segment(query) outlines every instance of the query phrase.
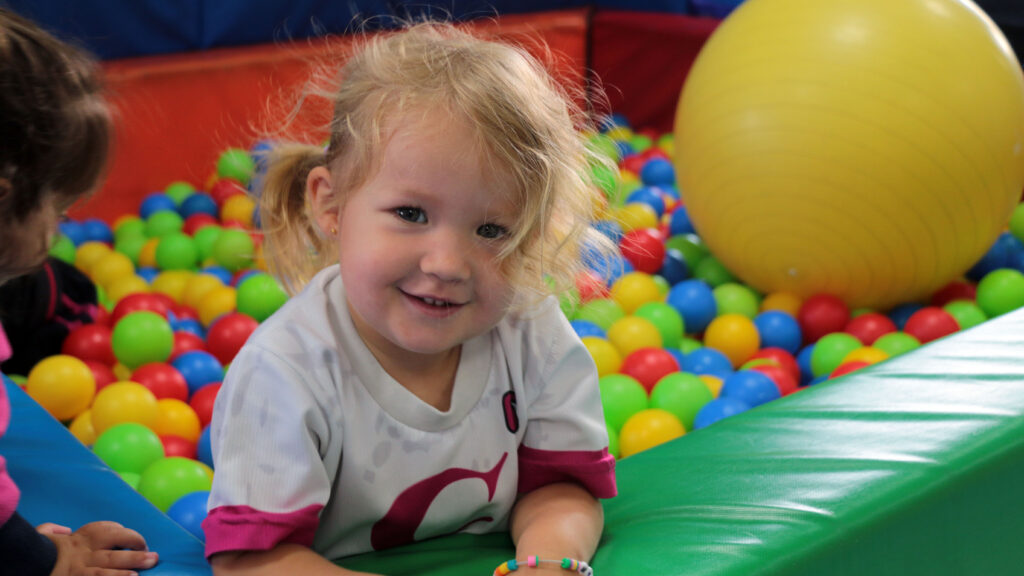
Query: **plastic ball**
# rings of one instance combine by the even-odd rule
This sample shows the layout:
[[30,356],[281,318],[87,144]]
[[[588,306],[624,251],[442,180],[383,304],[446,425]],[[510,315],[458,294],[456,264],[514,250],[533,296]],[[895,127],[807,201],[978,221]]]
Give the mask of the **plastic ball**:
[[200,262],[204,262],[213,257],[213,248],[224,229],[218,225],[202,226],[193,233],[193,239],[196,245],[199,255]]
[[101,301],[100,303],[105,306],[109,304],[115,305],[125,298],[132,295],[150,293],[150,288],[149,283],[143,278],[136,274],[134,274],[112,281],[106,288],[106,302]]
[[85,446],[89,446],[93,445],[96,439],[95,429],[93,428],[91,416],[91,410],[87,409],[77,415],[68,426],[69,432]]
[[835,368],[831,373],[827,375],[829,379],[837,378],[871,365],[869,362],[856,360],[854,361],[844,362]]
[[193,193],[183,200],[178,208],[179,214],[186,220],[192,216],[199,214],[204,214],[210,216],[217,216],[219,211],[217,202],[209,195],[204,193]]
[[67,220],[58,223],[58,231],[61,236],[67,239],[75,246],[77,246],[87,241],[86,233],[82,224],[73,220]]
[[975,303],[971,301],[956,300],[948,303],[942,308],[954,318],[963,331],[983,323],[989,319],[981,308]]
[[139,211],[141,218],[148,219],[152,214],[163,211],[176,211],[177,205],[173,199],[167,195],[161,192],[156,192],[148,195],[143,199],[140,205]]
[[854,336],[841,332],[837,332],[823,336],[815,345],[811,358],[811,369],[814,376],[820,376],[828,374],[835,370],[846,356],[852,351],[862,347],[862,343]]
[[194,274],[186,281],[184,290],[182,294],[181,303],[193,309],[197,309],[205,296],[210,292],[224,285],[219,278],[213,275],[205,274]]
[[184,181],[176,181],[167,185],[164,190],[165,194],[174,201],[175,206],[179,208],[183,205],[184,201],[191,197],[195,192],[195,186],[188,182]]
[[88,275],[93,267],[99,259],[112,252],[111,247],[104,243],[98,242],[86,242],[76,247],[74,264],[76,268]]
[[200,491],[208,491],[211,486],[211,481],[199,462],[181,457],[170,457],[155,461],[146,468],[141,474],[138,487],[138,491],[161,511],[166,512],[172,504],[184,495]]
[[99,286],[106,287],[116,280],[134,275],[135,267],[130,258],[116,251],[111,251],[99,258],[92,266],[89,273],[90,278]]
[[779,391],[780,395],[785,396],[799,390],[799,377],[792,374],[786,369],[779,365],[770,362],[749,368],[749,370],[758,372],[765,375],[775,384]]
[[729,359],[733,367],[737,367],[751,357],[760,347],[760,337],[753,321],[744,315],[736,314],[724,314],[713,319],[705,331],[704,340],[705,346],[716,349],[724,353]]
[[658,381],[651,391],[650,396],[650,407],[666,410],[676,416],[687,430],[692,430],[694,426],[694,421],[701,408],[713,399],[713,395],[705,383],[696,375],[680,372],[676,372],[667,375]]
[[632,377],[638,381],[649,393],[663,377],[680,370],[679,364],[675,357],[667,351],[660,348],[640,348],[628,354],[624,359],[620,369],[621,373]]
[[96,394],[92,407],[93,426],[97,434],[102,435],[106,430],[115,425],[127,422],[134,422],[150,427],[156,422],[158,415],[158,401],[151,391],[140,384],[128,381],[112,383]]
[[619,432],[624,423],[634,414],[649,407],[647,390],[633,377],[622,374],[610,374],[601,377],[599,383],[601,398],[605,420],[609,428]]
[[674,186],[676,182],[675,169],[670,161],[662,158],[652,158],[645,163],[640,173],[641,179],[646,186]]
[[189,216],[184,220],[182,231],[186,234],[193,236],[200,230],[207,227],[215,227],[219,228],[219,221],[217,217],[204,213],[197,213]]
[[113,243],[114,239],[113,232],[105,222],[96,218],[88,218],[81,223],[82,230],[85,241],[95,241],[107,243]]
[[622,309],[627,314],[631,314],[641,306],[647,303],[661,300],[661,293],[651,274],[643,272],[631,272],[620,277],[611,287],[611,297]]
[[174,435],[163,434],[158,436],[163,446],[166,457],[179,457],[197,460],[197,443]]
[[570,324],[577,336],[581,338],[588,336],[592,336],[600,338],[605,338],[606,333],[601,327],[589,321],[583,320],[572,320]]
[[219,178],[226,178],[234,180],[244,185],[248,184],[255,170],[255,162],[246,150],[235,148],[229,148],[223,152],[219,157],[216,166],[216,173]]
[[209,496],[209,491],[198,491],[183,495],[168,508],[167,515],[199,540],[205,543],[205,534],[201,525],[203,521],[207,516],[207,507]]
[[220,217],[223,222],[236,222],[247,228],[253,228],[256,205],[253,199],[246,195],[235,195],[225,200],[220,209]]
[[203,351],[196,350],[182,353],[172,361],[172,366],[182,374],[188,383],[190,394],[208,384],[219,382],[223,379],[223,367],[211,353]]
[[719,259],[712,255],[708,255],[702,259],[693,269],[693,277],[704,281],[713,288],[729,283],[734,283],[738,280]]
[[719,397],[707,403],[700,411],[695,418],[694,425],[694,429],[700,429],[705,428],[723,419],[746,411],[750,409],[750,405],[737,398],[729,397]]
[[774,292],[765,296],[761,303],[761,310],[766,311],[777,310],[788,314],[796,318],[802,305],[802,299],[798,296],[789,292]]
[[660,348],[662,344],[661,336],[656,326],[646,319],[635,316],[626,316],[613,323],[606,332],[606,339],[612,343],[621,355],[625,357],[642,348]]
[[93,446],[93,450],[96,455],[115,471],[122,474],[127,473],[141,474],[149,465],[165,457],[164,449],[156,433],[149,428],[141,424],[133,422],[126,422],[111,426],[98,436]]
[[624,317],[625,313],[619,304],[610,298],[603,298],[589,301],[581,305],[576,312],[575,319],[588,321],[596,324],[606,331],[618,320]]
[[886,334],[894,332],[897,330],[895,323],[886,316],[875,312],[871,312],[857,316],[850,320],[843,329],[843,331],[856,337],[866,346],[872,345],[877,339]]
[[798,322],[793,316],[785,312],[777,310],[766,310],[754,317],[754,324],[760,337],[761,346],[765,348],[773,347],[782,349],[792,354],[798,353],[802,343],[802,333]]
[[73,356],[81,360],[93,360],[108,365],[112,365],[116,362],[111,345],[112,332],[108,326],[97,324],[86,324],[70,331],[62,344],[61,354]]
[[170,298],[165,295],[157,293],[150,293],[148,294],[134,294],[121,299],[114,308],[111,313],[110,321],[115,325],[123,319],[127,315],[135,312],[146,311],[152,312],[158,314],[164,318],[167,318],[171,303]]
[[200,438],[196,446],[196,459],[208,466],[212,468],[214,464],[212,452],[211,435],[211,430],[209,426],[203,427]]
[[672,213],[669,223],[669,232],[671,236],[687,234],[696,234],[687,210],[685,206],[678,206]]
[[622,364],[622,356],[613,344],[606,339],[595,337],[583,337],[582,341],[596,365],[599,377],[601,377],[618,372]]
[[734,282],[726,282],[717,285],[712,291],[715,299],[719,315],[730,314],[739,314],[752,319],[758,314],[760,306],[759,297],[755,292],[748,287]]
[[223,228],[213,243],[211,256],[215,259],[217,263],[231,271],[236,271],[251,266],[255,253],[255,246],[249,234],[245,231],[228,228]]
[[631,203],[614,210],[613,217],[625,233],[635,230],[655,228],[658,226],[658,214],[655,209],[644,203]]
[[976,286],[971,283],[963,281],[954,281],[949,283],[941,289],[933,294],[930,300],[930,305],[935,306],[942,307],[952,301],[961,300],[976,301]]
[[206,344],[202,337],[194,333],[180,330],[174,332],[174,341],[170,357],[167,359],[171,363],[183,354],[192,351],[205,351]]
[[198,250],[193,239],[185,233],[178,232],[164,235],[158,243],[155,256],[157,266],[162,270],[190,270],[195,268],[198,262],[199,256]]
[[89,368],[93,375],[96,385],[96,391],[98,392],[108,385],[118,380],[110,365],[94,360],[85,360],[84,362]]
[[915,349],[920,346],[920,342],[914,337],[909,334],[902,332],[893,332],[882,336],[874,342],[873,347],[883,351],[891,357],[896,356]]
[[623,255],[637,271],[653,274],[657,272],[662,266],[666,251],[664,240],[658,231],[650,228],[632,230],[626,233],[620,242],[619,247]]
[[203,325],[209,327],[219,318],[236,310],[237,297],[236,290],[229,286],[217,286],[206,293],[200,300],[197,309],[201,321]]
[[[1007,221],[1024,188],[1024,168],[1018,148],[1024,127],[1024,86],[1017,61],[1000,31],[973,3],[954,0],[900,2],[869,0],[848,3],[777,0],[745,3],[716,29],[687,76],[676,115],[676,169],[691,216],[713,252],[750,284],[762,291],[788,290],[804,295],[831,291],[854,307],[888,308],[897,303],[922,299],[968,268],[989,248]],[[962,91],[960,82],[969,76],[976,90]],[[850,78],[856,78],[858,90],[850,90]],[[978,174],[999,174],[979,182]]]
[[669,286],[673,286],[687,279],[690,275],[688,266],[682,253],[674,249],[667,249],[661,269],[656,273],[665,279]]
[[648,302],[636,309],[633,315],[647,320],[655,326],[661,336],[662,346],[666,348],[677,348],[686,330],[681,315],[669,304],[662,302]]
[[207,349],[212,354],[223,364],[229,364],[254,330],[258,327],[258,322],[245,314],[237,313],[229,313],[220,317],[210,326],[207,339]]
[[166,210],[153,213],[146,218],[146,235],[151,238],[159,238],[170,234],[182,232],[184,222],[183,218],[176,211]]
[[189,400],[189,404],[198,417],[202,427],[207,427],[210,423],[216,398],[222,385],[219,381],[202,386],[194,392]]
[[866,346],[852,351],[843,358],[840,365],[850,362],[865,362],[869,364],[873,364],[881,362],[889,358],[888,353],[877,348]]
[[724,378],[733,372],[733,368],[731,360],[722,352],[713,348],[705,347],[693,351],[685,356],[682,370],[699,375],[708,374]]
[[704,331],[717,314],[717,304],[711,288],[704,282],[700,280],[686,280],[672,287],[667,296],[666,301],[681,315],[685,327],[688,333],[699,333]]
[[750,406],[755,407],[781,397],[781,392],[778,386],[765,374],[752,370],[741,370],[731,374],[725,378],[720,394],[721,397],[729,397],[738,399]]
[[157,417],[152,427],[155,432],[160,436],[170,435],[179,437],[193,443],[197,442],[201,431],[201,424],[197,415],[190,405],[181,400],[173,398],[165,398],[157,401],[158,413]]
[[187,402],[189,395],[189,388],[185,379],[172,365],[162,362],[143,364],[135,370],[130,377],[130,381],[138,383],[150,390],[158,400],[167,399],[175,399]]
[[32,368],[28,375],[25,387],[26,393],[58,420],[65,421],[70,420],[88,408],[93,400],[96,390],[95,380],[89,367],[80,359],[67,355],[55,355],[43,359]]
[[830,333],[841,331],[850,320],[850,311],[846,304],[837,297],[830,294],[816,294],[805,300],[802,304],[798,313],[797,318],[801,328],[805,342],[810,343],[815,342],[823,336]]
[[930,342],[961,330],[955,318],[942,308],[928,306],[917,311],[910,317],[904,327],[904,332],[913,336],[922,344]]
[[752,356],[749,361],[758,360],[765,360],[783,369],[793,377],[798,384],[801,376],[801,369],[794,355],[783,349],[775,347],[764,347]]
[[679,419],[669,412],[659,409],[646,409],[635,414],[626,421],[619,432],[619,444],[621,456],[625,458],[684,435],[686,431]]
[[651,207],[660,217],[665,213],[666,207],[663,193],[658,188],[650,186],[644,186],[636,189],[627,196],[626,200],[626,204],[633,203],[644,203]]
[[990,319],[1024,306],[1024,274],[1014,269],[1000,269],[988,273],[979,283],[977,289],[977,303]]
[[258,273],[250,276],[240,283],[237,288],[237,310],[261,323],[284,304],[288,299],[287,293],[272,276],[262,273]]
[[51,246],[48,252],[49,256],[56,258],[70,265],[74,265],[76,252],[74,243],[64,235],[58,235]]
[[173,334],[167,320],[159,314],[147,311],[129,313],[117,322],[112,333],[111,343],[114,354],[119,362],[132,369],[150,362],[162,362],[167,360],[171,352],[173,344]]

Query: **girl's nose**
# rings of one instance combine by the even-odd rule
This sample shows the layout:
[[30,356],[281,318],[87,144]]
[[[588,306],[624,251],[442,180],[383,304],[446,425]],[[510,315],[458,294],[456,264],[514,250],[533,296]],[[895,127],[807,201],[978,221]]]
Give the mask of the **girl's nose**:
[[467,280],[470,276],[469,248],[453,233],[439,231],[424,240],[423,253],[420,264],[422,272],[436,277],[444,282],[455,282]]

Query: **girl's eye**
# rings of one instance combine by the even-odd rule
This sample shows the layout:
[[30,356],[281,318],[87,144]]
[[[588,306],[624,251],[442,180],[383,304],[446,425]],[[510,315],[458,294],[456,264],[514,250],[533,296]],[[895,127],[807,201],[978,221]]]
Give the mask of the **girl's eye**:
[[508,231],[505,227],[495,224],[489,223],[481,226],[477,229],[478,235],[486,239],[498,239],[507,235]]
[[412,223],[423,224],[427,222],[426,214],[422,209],[414,207],[399,207],[394,210],[395,214],[402,220]]

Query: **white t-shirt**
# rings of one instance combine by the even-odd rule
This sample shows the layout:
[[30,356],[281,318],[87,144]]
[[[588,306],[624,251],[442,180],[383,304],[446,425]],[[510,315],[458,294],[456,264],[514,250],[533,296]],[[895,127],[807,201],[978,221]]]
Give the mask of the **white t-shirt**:
[[215,472],[205,527],[207,556],[229,550],[266,550],[286,541],[308,545],[323,556],[333,559],[456,532],[482,533],[506,529],[516,495],[552,482],[576,481],[598,498],[615,495],[614,460],[609,454],[594,362],[551,297],[534,311],[504,318],[494,329],[463,344],[449,411],[442,412],[415,396],[385,372],[356,333],[349,314],[337,265],[320,272],[303,292],[292,299],[257,329],[232,363],[216,401],[211,430]]

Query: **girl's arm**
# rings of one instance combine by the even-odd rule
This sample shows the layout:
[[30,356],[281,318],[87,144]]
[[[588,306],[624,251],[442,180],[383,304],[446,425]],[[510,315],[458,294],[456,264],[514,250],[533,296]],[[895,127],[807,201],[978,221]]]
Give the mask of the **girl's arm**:
[[[510,532],[517,551],[516,558],[522,560],[531,555],[550,560],[560,560],[566,557],[589,562],[595,551],[603,530],[604,517],[601,505],[585,488],[573,483],[555,483],[538,488],[520,497],[512,512],[510,524]],[[559,568],[551,564],[544,564],[525,573],[536,573],[567,574]]]
[[283,574],[300,574],[304,576],[373,576],[372,574],[348,570],[334,564],[307,547],[296,544],[280,544],[274,548],[266,551],[226,552],[216,554],[209,559],[215,576],[277,576]]

